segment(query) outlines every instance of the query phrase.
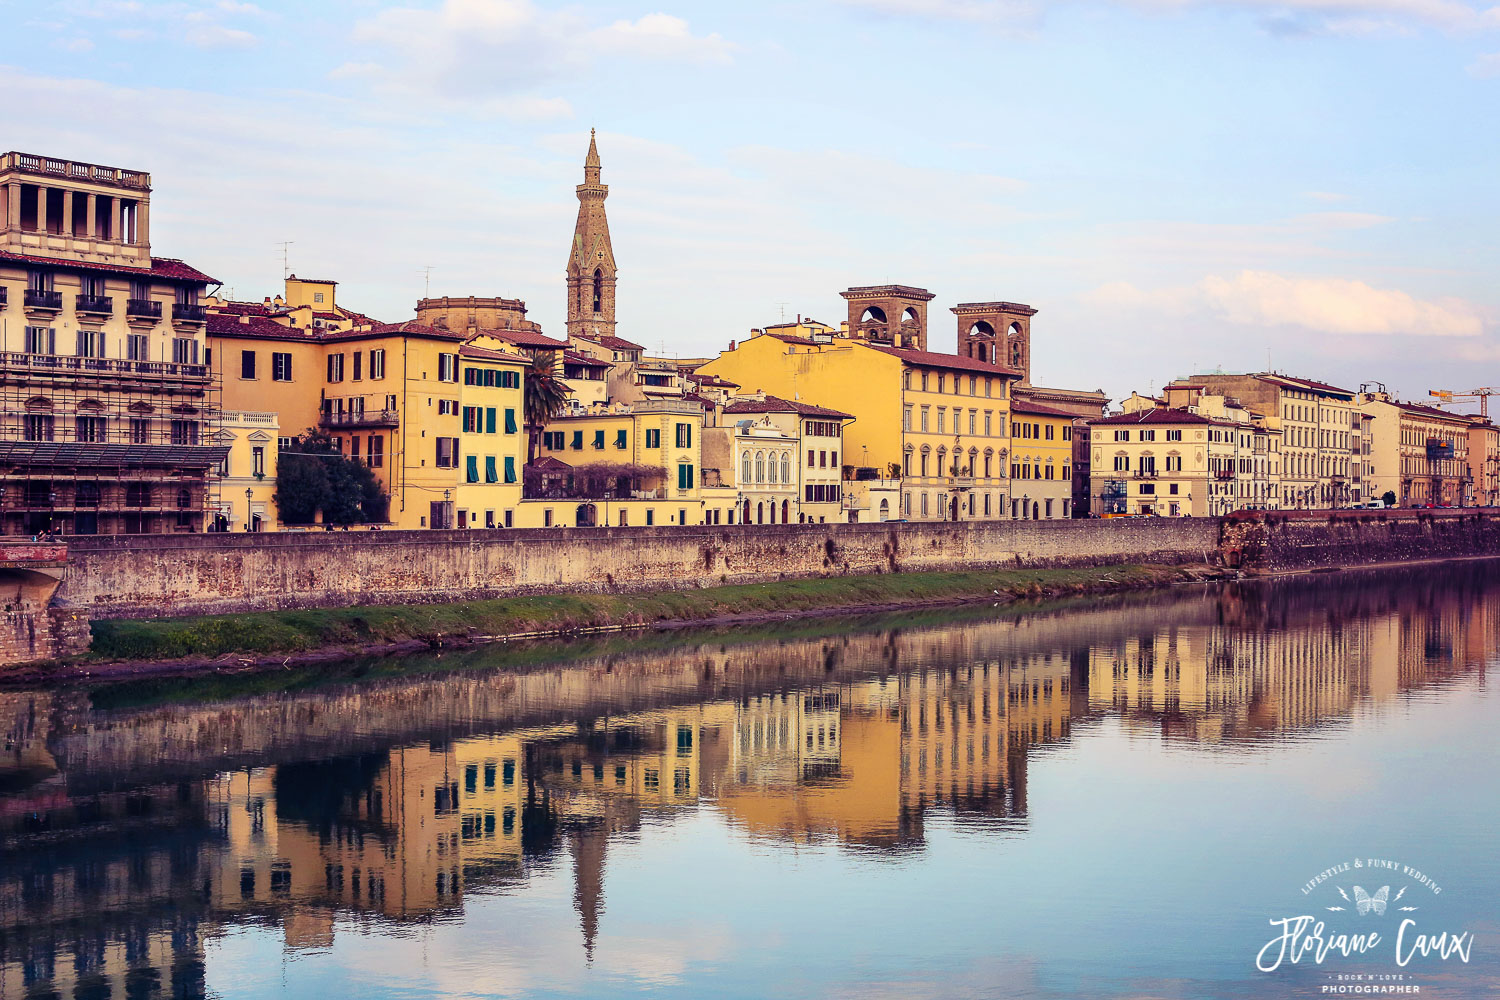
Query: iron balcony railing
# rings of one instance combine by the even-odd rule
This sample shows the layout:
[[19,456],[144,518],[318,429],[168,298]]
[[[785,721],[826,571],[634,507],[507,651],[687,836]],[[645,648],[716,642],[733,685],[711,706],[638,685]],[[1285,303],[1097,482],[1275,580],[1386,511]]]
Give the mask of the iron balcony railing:
[[43,372],[81,372],[187,378],[208,378],[209,366],[200,364],[185,364],[132,360],[8,352],[0,352],[0,368],[20,368]]
[[359,427],[396,427],[399,423],[399,414],[392,410],[346,412],[336,411],[324,411],[320,417],[320,424],[325,426],[350,428]]
[[126,313],[128,318],[160,319],[162,315],[162,305],[159,301],[136,299],[127,299],[126,306]]
[[174,303],[172,313],[172,318],[175,322],[196,323],[206,322],[207,308],[204,304]]
[[28,308],[52,310],[60,310],[62,306],[62,292],[53,290],[27,289],[24,294],[24,306]]
[[76,310],[81,313],[87,313],[105,315],[111,315],[113,311],[113,300],[110,296],[102,295],[90,295],[78,294],[76,301]]

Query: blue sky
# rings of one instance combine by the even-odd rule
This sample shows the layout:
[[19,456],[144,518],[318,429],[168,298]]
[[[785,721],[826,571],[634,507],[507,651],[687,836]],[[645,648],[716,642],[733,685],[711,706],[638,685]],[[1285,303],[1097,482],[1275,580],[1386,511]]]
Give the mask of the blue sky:
[[340,302],[387,320],[407,319],[430,274],[431,294],[521,296],[547,331],[561,334],[563,273],[589,127],[598,127],[617,260],[621,335],[684,356],[710,355],[754,327],[799,313],[836,323],[844,286],[897,280],[933,290],[932,345],[953,348],[953,302],[1001,298],[1032,303],[1035,380],[1126,395],[1200,368],[1276,368],[1350,385],[1374,378],[1409,396],[1500,381],[1487,370],[1499,360],[1500,9],[1450,0],[1166,0],[990,3],[985,0],[838,0],[740,5],[651,0],[565,6],[520,0],[447,0],[425,4],[108,0],[0,3],[29,42],[7,47],[5,147],[152,171],[154,252],[189,259],[243,298],[275,293],[286,239],[294,272],[340,279]]

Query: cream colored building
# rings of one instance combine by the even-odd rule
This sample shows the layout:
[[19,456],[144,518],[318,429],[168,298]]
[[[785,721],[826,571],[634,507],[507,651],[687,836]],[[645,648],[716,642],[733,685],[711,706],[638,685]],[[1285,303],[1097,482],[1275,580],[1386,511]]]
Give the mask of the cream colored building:
[[279,523],[274,500],[279,452],[278,419],[274,412],[223,411],[214,434],[215,442],[229,451],[220,469],[220,486],[215,504],[214,529],[222,531],[269,532],[279,530]]
[[841,411],[761,394],[754,397],[735,397],[722,409],[722,431],[732,436],[734,484],[739,492],[743,523],[823,523],[843,520],[843,432],[853,418]]
[[1474,503],[1469,454],[1470,418],[1422,405],[1400,402],[1384,391],[1360,392],[1358,406],[1370,419],[1371,458],[1373,466],[1369,495],[1374,499],[1393,492],[1400,506],[1465,506]]
[[1468,415],[1468,462],[1471,485],[1470,502],[1478,506],[1500,506],[1500,430],[1485,416]]

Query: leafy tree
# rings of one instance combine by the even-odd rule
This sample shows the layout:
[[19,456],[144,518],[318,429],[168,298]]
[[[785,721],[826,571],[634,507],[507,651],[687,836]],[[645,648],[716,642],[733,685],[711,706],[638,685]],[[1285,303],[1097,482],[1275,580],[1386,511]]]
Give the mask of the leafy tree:
[[1388,489],[1382,496],[1381,498],[1387,507],[1395,507],[1397,499],[1395,492]]
[[539,351],[532,358],[531,365],[524,374],[523,413],[528,435],[528,465],[535,462],[542,428],[565,408],[570,392],[566,385],[556,376],[551,353]]
[[282,522],[290,524],[314,523],[318,511],[322,509],[324,524],[354,524],[386,521],[389,500],[372,471],[362,461],[342,455],[331,436],[309,428],[278,460],[277,488],[274,497]]

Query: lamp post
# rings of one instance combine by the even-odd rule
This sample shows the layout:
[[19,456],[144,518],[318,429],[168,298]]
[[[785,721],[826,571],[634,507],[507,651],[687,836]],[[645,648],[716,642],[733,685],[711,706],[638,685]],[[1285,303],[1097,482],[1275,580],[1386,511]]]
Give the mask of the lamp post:
[[244,490],[247,503],[247,511],[246,532],[252,531],[253,511],[251,506],[251,502],[253,494],[253,489],[248,487]]

